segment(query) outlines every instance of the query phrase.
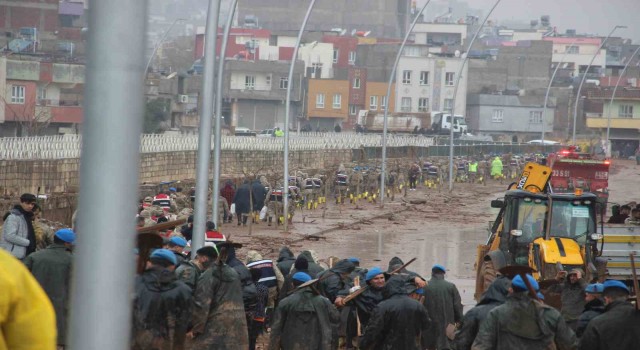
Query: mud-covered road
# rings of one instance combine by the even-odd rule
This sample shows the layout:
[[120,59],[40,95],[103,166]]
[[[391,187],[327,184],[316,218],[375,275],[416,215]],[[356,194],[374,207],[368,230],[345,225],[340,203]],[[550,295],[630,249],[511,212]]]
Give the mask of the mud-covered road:
[[[276,259],[280,246],[287,245],[296,253],[309,249],[315,250],[322,259],[334,256],[341,258],[358,257],[363,267],[381,266],[386,270],[388,262],[395,255],[406,261],[414,257],[418,260],[409,268],[428,278],[432,264],[438,263],[447,266],[447,278],[457,284],[463,299],[466,309],[474,304],[473,298],[475,278],[474,266],[477,245],[486,241],[489,223],[496,215],[496,210],[490,208],[490,200],[500,197],[508,185],[507,180],[503,183],[492,181],[484,185],[456,184],[453,192],[449,193],[446,187],[434,189],[422,186],[416,191],[398,194],[382,208],[375,204],[360,201],[357,208],[354,204],[337,205],[331,202],[323,216],[322,207],[312,211],[297,211],[289,233],[282,232],[282,227],[268,226],[263,221],[250,228],[227,224],[222,227],[222,232],[245,245],[239,252],[241,258],[248,249],[259,250],[265,257]],[[640,167],[628,160],[615,160],[610,171],[610,203],[626,203],[633,200],[640,201]],[[426,204],[408,204],[411,200],[426,199]],[[307,234],[318,238],[308,239]]]

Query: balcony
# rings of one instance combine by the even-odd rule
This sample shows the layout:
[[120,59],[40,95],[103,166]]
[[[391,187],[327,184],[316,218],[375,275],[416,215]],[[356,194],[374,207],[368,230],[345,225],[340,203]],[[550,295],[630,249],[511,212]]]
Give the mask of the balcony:
[[[626,118],[612,117],[610,120],[610,127],[616,129],[640,129],[640,118]],[[606,129],[608,124],[608,119],[606,116],[602,117],[602,115],[597,113],[587,113],[586,123],[587,127],[592,128]]]
[[82,103],[82,101],[78,100],[63,100],[43,99],[39,99],[35,102],[37,106],[61,107],[81,107]]

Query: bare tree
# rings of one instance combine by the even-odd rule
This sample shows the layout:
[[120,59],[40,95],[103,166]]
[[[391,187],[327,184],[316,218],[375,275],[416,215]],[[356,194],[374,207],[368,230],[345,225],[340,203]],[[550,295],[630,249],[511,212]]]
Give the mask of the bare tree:
[[38,136],[50,125],[52,116],[49,109],[45,108],[39,108],[35,101],[27,101],[23,104],[10,104],[4,96],[0,96],[12,117],[18,124],[20,128],[22,136],[26,134],[28,136]]

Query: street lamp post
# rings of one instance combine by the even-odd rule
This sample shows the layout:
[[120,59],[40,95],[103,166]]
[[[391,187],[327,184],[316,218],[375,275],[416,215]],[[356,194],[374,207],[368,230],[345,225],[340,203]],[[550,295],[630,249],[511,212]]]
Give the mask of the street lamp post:
[[501,0],[497,0],[477,30],[469,44],[464,58],[460,66],[456,77],[456,81],[452,100],[451,113],[450,136],[450,143],[449,166],[449,191],[453,191],[453,168],[454,146],[454,129],[455,109],[457,93],[459,86],[459,84],[464,67],[469,57],[469,53],[482,28],[483,28],[489,17],[495,9]]
[[317,0],[311,0],[301,26],[296,40],[288,75],[286,96],[285,105],[284,139],[283,146],[284,165],[283,198],[284,232],[288,232],[288,198],[289,188],[288,184],[289,170],[289,164],[288,160],[289,156],[289,126],[290,114],[291,92],[293,75],[297,54],[305,27]]
[[[74,265],[72,273],[70,320],[70,348],[99,350],[130,349],[132,291],[134,279],[134,255],[135,229],[132,215],[136,209],[138,188],[140,136],[144,111],[143,76],[147,1],[111,0],[107,1],[92,1],[88,14],[91,27],[88,40],[88,51],[85,121],[83,125],[82,152],[80,163],[80,189],[77,244],[74,254]],[[25,338],[18,347],[32,347]],[[112,196],[115,189],[120,193],[107,202],[104,198]],[[9,291],[2,289],[3,296],[11,297]],[[25,294],[17,297],[29,297]],[[27,309],[21,312],[33,312]]]
[[233,0],[230,6],[229,12],[224,30],[224,34],[220,52],[220,57],[218,62],[215,110],[215,133],[214,142],[213,173],[212,196],[212,221],[218,228],[218,209],[219,211],[218,199],[220,191],[220,169],[221,147],[222,101],[223,89],[222,89],[224,73],[225,58],[229,35],[238,0]]
[[631,56],[628,61],[625,65],[621,73],[619,76],[613,91],[609,104],[608,112],[607,127],[606,140],[607,154],[609,154],[611,148],[610,143],[610,133],[611,117],[614,98],[620,82],[622,78],[623,78],[630,63],[639,51],[640,49],[640,45],[634,52]]
[[417,22],[430,2],[432,0],[428,0],[419,11],[406,34],[400,47],[397,53],[396,58],[389,77],[386,94],[386,100],[384,112],[383,123],[382,148],[382,157],[380,189],[380,199],[381,207],[384,207],[385,194],[386,176],[387,132],[388,134],[388,118],[390,101],[391,89],[392,84],[395,78],[397,67],[407,41]]
[[600,52],[606,42],[617,29],[619,28],[623,29],[628,27],[624,26],[616,25],[602,42],[596,52],[592,57],[589,64],[586,69],[583,75],[580,83],[575,97],[575,101],[573,119],[572,144],[576,144],[576,126],[578,107],[581,91],[583,85],[586,79],[588,72],[596,57]]
[[181,18],[177,18],[179,19],[174,20],[167,30],[164,33],[162,37],[155,46],[153,51],[146,64],[144,72],[145,77],[147,73],[151,63],[160,46],[165,40],[171,30],[175,25],[177,22],[181,21],[185,21],[185,19]]
[[207,204],[208,182],[208,173],[210,162],[212,118],[214,109],[214,85],[217,39],[219,11],[220,11],[220,1],[216,0],[210,0],[208,9],[205,36],[204,70],[202,84],[202,106],[200,115],[198,145],[196,169],[196,183],[194,207],[193,236],[192,234],[191,255],[195,259],[196,251],[204,245]]
[[[542,125],[541,142],[543,150],[544,151],[545,138],[546,120],[546,116],[548,101],[549,96],[551,87],[557,73],[560,67],[564,62],[569,50],[566,50],[562,57],[560,62],[559,62],[554,70],[545,94]],[[568,45],[573,48],[575,41]]]

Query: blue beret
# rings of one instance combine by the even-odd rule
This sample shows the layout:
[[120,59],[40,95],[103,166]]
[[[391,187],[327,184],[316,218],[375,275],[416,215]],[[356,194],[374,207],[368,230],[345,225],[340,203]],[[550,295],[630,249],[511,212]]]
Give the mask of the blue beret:
[[421,295],[425,294],[424,293],[424,289],[423,288],[419,288],[415,290],[414,293]]
[[183,238],[178,236],[175,236],[171,238],[169,242],[181,247],[185,247],[187,245],[187,241]]
[[74,243],[76,236],[74,232],[70,229],[66,228],[65,229],[61,229],[55,232],[55,237],[67,243]]
[[540,300],[544,300],[545,299],[544,295],[540,292],[537,292],[537,296]]
[[595,284],[590,284],[585,288],[585,292],[588,293],[594,294],[597,293],[603,293],[604,289],[604,285],[600,283],[593,283]]
[[292,278],[297,281],[305,283],[311,280],[311,278],[307,273],[301,272],[296,272],[293,276]]
[[622,289],[628,293],[630,293],[629,289],[625,284],[620,281],[616,280],[608,280],[603,283],[603,291],[606,291],[606,289],[611,288],[617,288]]
[[155,249],[150,256],[150,258],[154,258],[163,259],[173,264],[173,265],[177,265],[177,260],[174,253],[172,251],[165,249]]
[[365,277],[365,280],[368,281],[372,279],[376,276],[384,273],[380,267],[374,267],[369,270],[368,271]]
[[170,187],[169,189],[171,192],[175,192],[178,190],[174,187]]
[[[512,286],[519,289],[526,291],[528,289],[526,285],[521,276],[522,275],[518,275],[512,279]],[[535,291],[539,291],[539,285],[538,283],[531,275],[527,274],[527,278],[529,282]]]
[[356,264],[354,263],[358,263],[361,261],[356,257],[348,257],[350,258],[346,259],[353,263]]
[[441,271],[446,273],[446,269],[443,265],[437,264],[436,264],[432,267],[432,271],[437,270],[441,270]]

